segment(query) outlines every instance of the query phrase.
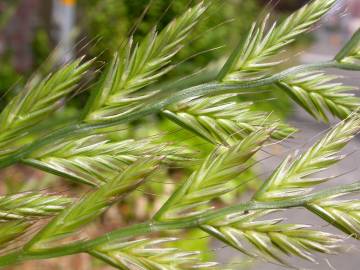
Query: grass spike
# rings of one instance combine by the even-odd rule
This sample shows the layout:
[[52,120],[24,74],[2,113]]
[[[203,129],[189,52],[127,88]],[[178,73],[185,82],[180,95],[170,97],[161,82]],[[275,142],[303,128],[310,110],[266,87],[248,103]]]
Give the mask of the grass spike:
[[[333,254],[339,251],[342,238],[332,234],[319,231],[311,230],[308,225],[292,224],[282,224],[283,219],[261,220],[256,220],[274,211],[265,211],[260,210],[247,213],[233,213],[220,220],[215,219],[201,226],[203,230],[228,245],[247,255],[254,257],[262,257],[266,260],[278,262],[286,266],[292,266],[284,257],[296,256],[312,262],[316,262],[311,253],[312,252],[319,252],[329,254]],[[248,246],[244,246],[246,241],[254,247],[250,251]]]
[[356,90],[356,88],[344,85],[333,81],[339,77],[324,74],[316,71],[312,71],[310,72],[300,73],[289,77],[277,84],[280,88],[311,115],[318,120],[322,120],[327,123],[329,120],[327,115],[330,114],[340,119],[344,119],[350,115],[355,110],[360,106],[360,99],[347,91],[351,91]]
[[310,29],[314,24],[320,20],[323,15],[331,9],[337,0],[313,0],[288,17],[281,23],[274,22],[266,32],[267,24],[269,18],[269,14],[260,24],[254,23],[244,42],[236,48],[219,74],[218,80],[224,81],[235,82],[248,77],[254,77],[263,76],[262,72],[282,62],[283,61],[272,61],[268,62],[269,57],[276,55],[287,45],[293,42],[297,36],[304,33]]
[[76,89],[80,81],[91,66],[93,60],[85,62],[81,58],[65,65],[52,74],[44,78],[35,77],[26,84],[25,88],[12,99],[3,110],[0,115],[0,146],[4,147],[15,141],[20,137],[27,133],[27,129],[39,123],[59,108],[64,97]]
[[186,180],[184,184],[180,185],[154,217],[156,220],[165,219],[175,219],[181,216],[199,214],[199,212],[195,209],[201,206],[203,212],[210,208],[206,203],[215,198],[225,194],[232,190],[225,184],[229,181],[239,176],[246,168],[246,162],[260,149],[262,145],[270,136],[272,130],[266,129],[262,129],[253,132],[243,140],[228,148],[223,147],[216,149],[207,157],[198,170],[194,171],[192,175]]
[[345,233],[356,239],[360,240],[360,200],[356,199],[340,200],[336,199],[336,197],[342,196],[347,194],[337,194],[336,196],[332,196],[318,200],[312,202],[307,205],[307,209],[311,211],[326,221]]
[[85,120],[87,122],[94,122],[103,121],[107,119],[114,119],[125,113],[128,113],[142,107],[144,101],[156,94],[156,90],[149,93],[142,94],[140,90],[152,83],[172,69],[171,60],[183,46],[186,39],[206,9],[206,5],[201,2],[199,4],[189,9],[181,16],[175,19],[166,26],[161,32],[157,33],[155,28],[147,35],[141,43],[135,44],[131,37],[126,46],[120,50],[119,54],[116,54],[110,66],[104,76],[103,82],[90,100],[90,102],[87,106]]
[[73,181],[82,183],[93,186],[100,186],[116,176],[120,171],[124,171],[128,166],[145,157],[164,157],[162,163],[181,163],[188,162],[194,159],[194,154],[190,150],[154,140],[149,139],[137,140],[133,139],[115,140],[102,134],[95,134],[77,138],[64,138],[43,149],[38,149],[32,153],[29,157],[23,160],[23,163],[67,178]]
[[110,205],[116,203],[120,199],[143,183],[156,168],[160,160],[152,159],[145,159],[137,162],[130,166],[124,171],[94,191],[90,192],[70,207],[65,209],[58,215],[43,229],[28,242],[26,249],[36,250],[48,247],[52,241],[61,239],[75,232],[78,228],[83,226],[93,220],[106,210]]
[[186,269],[215,269],[218,263],[211,262],[201,263],[200,252],[192,251],[183,251],[177,248],[171,247],[166,247],[166,244],[176,241],[176,238],[158,238],[156,239],[142,239],[117,242],[111,242],[105,245],[102,245],[92,250],[90,254],[110,264],[119,269],[126,270],[131,270],[135,268],[140,269],[158,270],[161,269],[177,270]]
[[342,149],[360,130],[360,119],[358,114],[354,114],[347,119],[341,122],[326,134],[324,137],[303,153],[295,156],[291,155],[287,156],[270,177],[264,183],[253,198],[260,201],[279,200],[291,197],[297,197],[306,194],[312,190],[312,187],[327,180],[327,178],[314,178],[310,175],[326,169],[343,158],[345,156],[338,154]]
[[259,129],[272,127],[276,126],[271,135],[272,138],[280,140],[292,135],[296,130],[262,112],[252,110],[252,102],[240,102],[236,100],[237,95],[230,94],[213,97],[204,97],[187,99],[167,109],[162,112],[165,116],[182,127],[190,131],[204,139],[214,144],[232,145],[245,138],[251,133]]

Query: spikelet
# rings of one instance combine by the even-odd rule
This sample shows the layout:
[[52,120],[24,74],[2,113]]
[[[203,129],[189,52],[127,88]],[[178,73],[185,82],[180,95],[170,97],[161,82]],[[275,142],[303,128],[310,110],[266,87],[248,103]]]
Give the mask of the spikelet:
[[214,97],[198,98],[193,98],[187,99],[163,111],[164,115],[174,122],[204,139],[214,144],[232,145],[245,138],[252,132],[264,128],[274,127],[271,137],[275,139],[283,139],[295,133],[296,129],[290,127],[278,120],[268,116],[266,113],[252,110],[252,102],[242,102],[236,101],[236,95],[232,94],[228,94]]
[[359,240],[360,238],[360,200],[357,199],[339,200],[335,198],[346,194],[336,194],[336,195],[314,201],[307,205],[307,209],[313,212],[326,221],[330,224],[341,230],[351,236]]
[[110,264],[119,269],[128,270],[138,269],[157,270],[174,270],[197,269],[215,269],[217,264],[213,262],[201,262],[201,253],[196,251],[183,251],[174,247],[165,247],[166,244],[176,241],[176,238],[159,238],[155,239],[143,239],[128,241],[118,241],[100,246],[92,250],[90,254]]
[[352,112],[358,108],[360,104],[360,99],[353,94],[347,92],[357,89],[351,86],[347,86],[333,81],[339,77],[328,75],[314,71],[295,74],[289,77],[284,80],[279,82],[278,86],[311,115],[315,118],[327,122],[329,121],[327,114],[331,114],[340,119],[345,119]]
[[119,172],[123,171],[130,165],[140,159],[145,157],[162,158],[164,162],[176,162],[189,161],[193,159],[194,155],[191,151],[181,147],[164,143],[159,143],[154,140],[149,139],[137,140],[132,139],[118,140],[111,139],[107,136],[100,134],[93,134],[80,137],[63,138],[49,146],[38,149],[30,154],[23,162],[34,167],[68,178],[73,181],[83,183],[94,186],[100,186],[116,176]]
[[[247,213],[241,212],[230,214],[220,220],[214,220],[205,225],[200,226],[202,229],[232,247],[247,255],[255,257],[262,257],[267,260],[280,262],[281,264],[290,265],[283,257],[290,256],[297,256],[312,262],[316,262],[311,253],[315,251],[328,254],[333,254],[337,252],[341,243],[341,238],[332,234],[319,231],[311,230],[308,225],[294,224],[282,224],[283,219],[260,220],[256,220],[273,211],[255,211]],[[244,243],[249,242],[254,248],[250,250]]]

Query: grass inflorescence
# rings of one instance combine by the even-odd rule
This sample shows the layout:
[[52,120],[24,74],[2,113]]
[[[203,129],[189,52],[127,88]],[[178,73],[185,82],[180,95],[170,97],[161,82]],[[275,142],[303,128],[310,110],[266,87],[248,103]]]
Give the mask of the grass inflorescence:
[[[25,261],[86,253],[118,269],[218,269],[223,267],[201,255],[209,249],[194,251],[176,247],[176,243],[187,230],[196,229],[249,256],[292,267],[291,256],[315,262],[314,253],[333,254],[341,251],[344,237],[311,226],[269,217],[272,213],[300,207],[317,215],[330,225],[357,239],[360,233],[360,204],[358,198],[338,199],[346,195],[358,195],[360,182],[323,189],[322,184],[332,179],[326,176],[318,177],[316,173],[324,171],[345,157],[341,152],[347,144],[360,130],[359,99],[351,93],[353,88],[340,84],[337,77],[326,74],[327,68],[359,71],[360,35],[359,30],[335,57],[326,62],[291,67],[277,73],[272,67],[283,62],[281,51],[298,37],[311,29],[335,4],[335,0],[314,0],[280,22],[270,23],[271,16],[266,16],[262,22],[254,24],[248,35],[233,51],[215,79],[197,84],[176,85],[176,92],[156,85],[174,67],[173,57],[186,45],[193,30],[206,14],[207,5],[201,2],[191,7],[162,30],[154,28],[142,41],[136,42],[132,37],[115,53],[111,62],[106,64],[94,86],[87,104],[77,118],[58,125],[54,122],[44,126],[42,122],[51,119],[59,108],[66,106],[66,97],[75,92],[84,76],[91,72],[93,60],[85,61],[81,58],[66,64],[47,76],[36,76],[29,80],[24,89],[12,98],[0,115],[0,168],[19,163],[65,178],[79,185],[88,185],[88,192],[79,196],[68,196],[37,190],[0,196],[0,266],[8,266]],[[278,87],[317,120],[328,122],[332,116],[341,120],[313,145],[301,153],[290,154],[254,192],[251,198],[240,203],[228,198],[249,181],[249,170],[258,159],[257,154],[267,146],[291,137],[296,130],[270,112],[258,110],[254,104],[257,98],[250,95],[265,88],[270,90]],[[136,190],[141,192],[153,182],[161,185],[163,179],[176,186],[160,195],[160,203],[148,220],[117,229],[93,238],[76,237],[86,226],[102,216],[113,205],[123,202]],[[197,152],[186,143],[186,137],[173,141],[165,134],[154,136],[160,132],[156,122],[163,118],[205,144],[197,144]],[[139,127],[152,135],[144,139],[136,132]],[[169,175],[170,171],[181,171],[176,182]],[[245,101],[240,98],[245,92],[250,99]],[[155,120],[146,124],[144,120]],[[141,123],[133,124],[134,119]]]

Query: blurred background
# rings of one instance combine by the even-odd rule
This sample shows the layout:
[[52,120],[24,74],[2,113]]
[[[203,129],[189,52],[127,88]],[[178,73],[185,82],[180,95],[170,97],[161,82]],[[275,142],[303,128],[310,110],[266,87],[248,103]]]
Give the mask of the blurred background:
[[[27,80],[34,72],[48,69],[43,63],[50,63],[55,66],[63,64],[77,57],[84,55],[89,58],[97,57],[96,68],[102,68],[130,34],[134,34],[135,39],[140,40],[155,24],[160,29],[195,1],[184,0],[7,0],[0,0],[0,110],[9,98],[22,89]],[[271,11],[276,14],[276,18],[283,17],[305,4],[308,0],[282,0],[278,1],[260,0],[213,0],[207,16],[199,26],[187,45],[176,58],[178,65],[164,80],[177,79],[196,72],[226,56],[240,39],[245,35],[252,22],[262,18],[266,12]],[[288,65],[326,60],[332,57],[342,45],[360,25],[360,0],[340,0],[335,8],[310,34],[303,37],[287,51]],[[263,166],[257,169],[260,174],[274,168],[286,151],[309,142],[307,138],[311,138],[328,127],[317,123],[296,107],[280,92],[264,93],[262,99],[269,102],[264,102],[258,105],[280,115],[302,131],[289,145],[277,146],[270,151],[277,153]],[[147,219],[159,202],[152,194],[168,194],[171,190],[167,187],[157,187],[151,186],[148,194],[138,193],[131,197],[128,202],[111,208],[101,220],[87,231],[88,235],[96,235],[117,227]],[[47,188],[54,191],[67,190],[74,194],[82,187],[72,186],[56,177],[18,165],[0,172],[0,194],[9,193],[32,189]],[[224,249],[217,243],[209,243],[209,239],[204,238],[195,231],[189,233],[191,239],[200,239],[191,241],[179,242],[179,246],[202,248],[208,245],[212,248],[204,257],[215,257],[223,263],[236,260],[233,269],[282,269],[278,266],[266,264],[259,264],[242,257],[228,248]],[[39,262],[30,262],[8,269],[74,269],[78,270],[97,269],[111,269],[92,260],[84,254]],[[346,262],[347,267],[342,270],[357,269],[360,259],[350,254],[342,257],[333,264],[324,260],[316,269],[329,269],[339,267]],[[67,115],[74,115],[82,108],[88,95],[88,91],[82,91],[76,97],[71,99],[68,107],[60,113]],[[344,73],[344,81],[360,87],[359,78],[350,73]],[[133,131],[143,136],[152,135],[146,125]],[[334,171],[350,170],[351,165],[356,166],[357,155],[346,167],[336,167]],[[168,123],[159,123],[160,129],[168,129]],[[360,143],[354,142],[351,148],[360,149]],[[348,175],[347,181],[353,180],[357,174]],[[251,189],[257,186],[257,181],[245,188]],[[182,177],[173,172],[172,178]],[[298,215],[300,222],[303,217]],[[86,88],[91,88],[91,82]],[[194,144],[202,143],[196,140]],[[48,62],[49,57],[54,60]]]

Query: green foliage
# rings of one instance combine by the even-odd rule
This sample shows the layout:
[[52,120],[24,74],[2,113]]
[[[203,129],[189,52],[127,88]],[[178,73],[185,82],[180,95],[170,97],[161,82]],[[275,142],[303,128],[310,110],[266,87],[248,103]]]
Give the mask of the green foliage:
[[[184,12],[189,5],[189,0],[183,0],[170,1],[164,0],[155,0],[151,1],[145,0],[128,1],[124,0],[78,0],[79,6],[83,15],[80,18],[81,26],[88,35],[88,40],[99,39],[93,47],[90,42],[89,51],[90,55],[98,57],[105,61],[109,61],[112,57],[112,52],[118,49],[119,46],[127,41],[127,35],[135,29],[134,34],[135,40],[139,40],[148,34],[156,24],[161,30],[176,16]],[[232,43],[236,42],[239,36],[246,34],[248,28],[251,24],[251,20],[256,16],[260,9],[256,1],[242,1],[228,2],[224,3],[220,1],[207,1],[209,5],[206,19],[202,20],[198,25],[196,31],[183,49],[175,59],[179,61],[196,53],[209,49],[209,45],[213,47],[224,45],[223,41],[226,39]],[[183,75],[191,72],[222,56],[222,52],[218,50],[214,50],[190,59],[173,71],[177,75]],[[143,20],[139,23],[143,13],[145,13]],[[241,20],[236,20],[241,13]],[[233,27],[226,27],[229,25]]]
[[[10,60],[10,56],[4,56],[0,59],[2,63],[0,71],[0,91],[3,96],[9,88],[10,89],[16,89],[16,85],[19,84],[23,83],[24,79],[22,75],[18,74],[13,65],[9,64]],[[3,109],[6,104],[6,100],[1,100],[0,104]]]
[[[158,33],[151,31],[137,46],[131,37],[102,73],[83,113],[74,118],[64,118],[61,124],[52,119],[54,113],[65,101],[66,95],[77,90],[79,81],[93,63],[76,60],[66,65],[53,74],[43,78],[37,76],[28,83],[26,88],[11,100],[0,116],[1,127],[0,146],[0,168],[21,163],[91,186],[84,195],[69,198],[34,190],[28,193],[19,193],[0,197],[0,242],[1,248],[0,267],[16,264],[28,259],[40,259],[86,253],[120,269],[156,269],[171,270],[195,268],[219,268],[216,264],[203,259],[200,253],[177,248],[173,236],[186,237],[186,231],[197,230],[215,237],[243,253],[287,266],[293,265],[287,258],[298,257],[314,262],[313,252],[331,254],[339,252],[343,242],[342,237],[296,223],[283,224],[283,219],[263,219],[266,215],[276,211],[302,207],[355,238],[359,238],[359,199],[334,200],[343,194],[356,195],[360,190],[360,182],[326,189],[320,185],[332,178],[314,176],[345,157],[340,152],[360,130],[360,117],[357,111],[358,100],[346,92],[349,88],[329,81],[338,79],[321,73],[324,68],[360,70],[357,61],[353,61],[360,37],[358,31],[332,61],[294,67],[272,74],[266,61],[307,30],[333,5],[334,1],[315,0],[265,33],[265,24],[253,27],[246,42],[235,50],[216,79],[185,81],[183,88],[173,81],[163,88],[154,83],[171,68],[174,57],[186,43],[186,38],[201,19],[207,7],[201,3],[191,8]],[[260,159],[257,154],[268,145],[286,139],[294,130],[269,113],[251,110],[256,97],[250,95],[265,88],[272,90],[279,86],[315,118],[326,121],[329,113],[343,120],[334,127],[320,140],[302,153],[289,155],[255,193],[252,198],[241,203],[220,199],[241,189],[249,180],[248,170]],[[85,239],[77,235],[86,226],[100,217],[114,204],[130,207],[123,199],[134,191],[146,192],[153,180],[163,191],[153,216],[146,215],[146,221],[110,231],[102,235]],[[185,135],[169,141],[170,135],[159,135],[155,115],[164,115],[180,126],[181,131],[189,131],[206,143],[187,147]],[[149,138],[139,137],[135,129],[144,129]],[[249,95],[249,102],[242,102],[237,98],[239,94]],[[164,188],[168,183],[177,185],[172,188]],[[39,227],[37,221],[48,219]],[[51,124],[40,123],[48,118]]]
[[[116,51],[126,38],[128,30],[131,28],[131,23],[134,22],[127,10],[127,1],[117,0],[79,0],[77,7],[81,11],[81,16],[79,16],[80,26],[83,30],[83,32],[87,34],[90,42],[88,50],[88,53],[94,56],[101,56],[101,60],[109,60],[111,57],[114,51]],[[96,45],[92,46],[94,42]]]

